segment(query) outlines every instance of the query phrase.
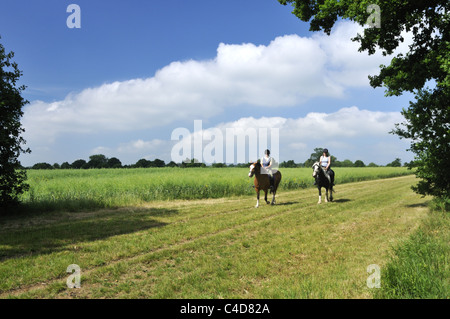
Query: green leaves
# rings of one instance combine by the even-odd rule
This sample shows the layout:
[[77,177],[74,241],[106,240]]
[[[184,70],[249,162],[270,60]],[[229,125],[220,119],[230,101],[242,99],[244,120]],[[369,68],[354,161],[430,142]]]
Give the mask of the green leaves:
[[20,119],[23,114],[22,107],[29,102],[22,98],[21,93],[25,88],[24,86],[16,87],[16,84],[22,73],[18,68],[17,63],[10,61],[14,56],[13,52],[6,53],[4,48],[0,43],[0,213],[6,207],[17,203],[19,195],[28,189],[28,185],[25,184],[26,176],[26,172],[22,170],[18,158],[21,153],[29,153],[30,149],[23,149],[21,145],[26,143],[21,135],[24,131],[20,123]]
[[431,195],[444,198],[450,196],[450,170],[447,169],[448,154],[450,153],[450,113],[448,101],[450,101],[450,95],[447,89],[440,87],[433,90],[420,90],[416,96],[417,102],[411,103],[408,109],[403,109],[402,114],[406,119],[405,123],[397,124],[396,129],[391,132],[397,135],[401,138],[406,138],[411,140],[411,146],[410,150],[416,154],[415,159],[408,167],[417,167],[416,176],[422,179],[413,189],[417,192],[423,195]]

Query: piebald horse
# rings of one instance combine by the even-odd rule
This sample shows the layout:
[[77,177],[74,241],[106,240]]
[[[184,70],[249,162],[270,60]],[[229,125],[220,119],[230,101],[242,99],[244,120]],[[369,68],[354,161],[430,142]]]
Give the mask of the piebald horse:
[[319,199],[318,204],[321,204],[322,200],[321,191],[322,186],[326,189],[326,193],[325,202],[328,202],[328,191],[330,191],[330,201],[333,201],[333,194],[334,175],[334,171],[331,170],[330,179],[331,179],[331,183],[325,175],[324,169],[321,166],[319,162],[315,162],[312,167],[313,168],[313,172],[312,176],[315,178],[317,187],[319,192]]
[[[265,194],[265,200],[267,204],[271,203],[267,200],[267,194],[270,189],[270,182],[268,174],[261,173],[261,165],[259,161],[254,163],[250,166],[250,170],[248,175],[251,179],[251,177],[255,176],[254,183],[255,190],[257,195],[257,202],[255,207],[258,208],[259,206],[260,190],[263,190]],[[271,191],[273,195],[271,205],[275,205],[275,197],[278,186],[281,180],[281,174],[279,170],[273,174],[274,181],[273,184],[273,191]]]

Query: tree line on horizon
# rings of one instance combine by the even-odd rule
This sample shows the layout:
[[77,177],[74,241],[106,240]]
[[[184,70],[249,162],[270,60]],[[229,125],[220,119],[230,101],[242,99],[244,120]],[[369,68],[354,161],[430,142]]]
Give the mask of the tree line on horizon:
[[[183,168],[196,167],[208,167],[205,163],[200,162],[196,159],[188,159],[181,163],[175,163],[173,160],[166,164],[163,160],[156,158],[155,160],[139,159],[135,164],[127,165],[123,165],[121,161],[115,157],[108,158],[102,154],[97,154],[89,157],[89,160],[79,159],[71,163],[65,162],[61,164],[55,163],[53,165],[45,162],[37,163],[27,169],[90,169],[113,168],[139,168],[162,167],[179,167]],[[315,148],[314,151],[308,159],[302,163],[295,163],[294,160],[290,160],[279,163],[279,168],[289,168],[308,167],[312,166],[314,162],[318,161],[322,153],[322,148]],[[338,161],[337,158],[331,155],[332,167],[378,167],[384,165],[378,165],[372,162],[367,165],[361,160],[357,160],[354,162],[348,159],[342,161]],[[220,163],[213,163],[209,166],[218,168],[223,167],[247,167],[252,163],[247,163],[230,164]],[[401,167],[401,158],[397,158],[392,162],[384,166],[393,167]]]

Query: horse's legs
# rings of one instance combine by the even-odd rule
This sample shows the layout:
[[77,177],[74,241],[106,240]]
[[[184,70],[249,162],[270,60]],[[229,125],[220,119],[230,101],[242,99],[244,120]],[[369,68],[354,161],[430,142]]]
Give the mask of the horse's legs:
[[319,195],[319,199],[318,204],[321,204],[322,203],[321,188],[322,187],[318,187]]
[[328,202],[328,188],[326,188],[326,193],[325,202]]
[[267,199],[268,190],[264,190],[265,194],[265,200],[268,205],[270,203]]
[[258,208],[259,206],[260,191],[258,189],[257,192],[257,202],[255,208]]
[[275,192],[276,194],[275,190],[273,193],[273,196],[271,204],[272,205],[276,204],[275,203]]

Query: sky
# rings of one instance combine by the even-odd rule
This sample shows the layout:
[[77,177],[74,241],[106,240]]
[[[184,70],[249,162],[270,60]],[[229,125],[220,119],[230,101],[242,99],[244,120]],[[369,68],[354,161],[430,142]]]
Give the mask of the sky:
[[[119,158],[123,164],[134,164],[140,159],[169,161],[194,156],[205,162],[249,162],[262,156],[266,147],[272,148],[274,157],[280,162],[290,160],[303,163],[317,147],[327,148],[340,161],[347,159],[385,165],[400,157],[403,163],[414,157],[408,150],[409,142],[389,133],[403,118],[400,111],[408,106],[413,96],[385,97],[385,88],[371,88],[367,75],[376,75],[381,64],[389,65],[391,57],[384,57],[379,53],[370,56],[365,52],[358,52],[358,44],[350,40],[365,28],[343,19],[335,25],[330,36],[320,32],[309,32],[309,24],[301,21],[291,13],[293,7],[280,5],[277,0],[216,1],[198,0],[147,1],[51,0],[3,0],[0,15],[0,41],[7,51],[15,52],[14,60],[23,72],[19,83],[28,86],[22,95],[30,102],[23,109],[22,125],[25,130],[24,137],[32,153],[21,155],[20,160],[25,167],[41,162],[54,163],[73,162],[97,154]],[[245,154],[239,158],[238,144],[244,140]],[[408,40],[404,42],[395,53],[406,52]],[[70,9],[70,4],[76,4],[80,10]],[[235,136],[227,134],[227,130],[234,132]]]

